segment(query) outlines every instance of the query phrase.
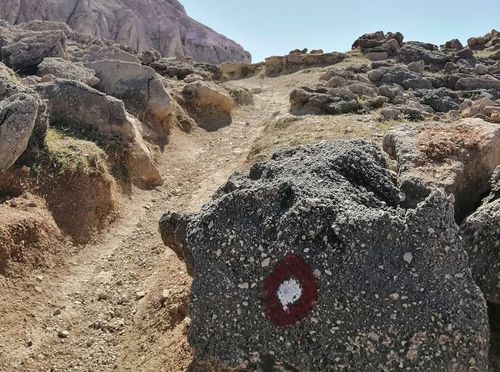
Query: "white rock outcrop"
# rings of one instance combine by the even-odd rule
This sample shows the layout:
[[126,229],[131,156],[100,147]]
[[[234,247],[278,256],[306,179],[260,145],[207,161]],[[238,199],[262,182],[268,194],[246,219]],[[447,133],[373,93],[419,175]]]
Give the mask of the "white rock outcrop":
[[161,52],[164,57],[191,56],[195,61],[219,64],[223,62],[250,62],[251,56],[240,45],[189,17],[180,2],[176,0],[18,0],[1,0],[0,5],[0,18],[6,20],[13,25],[35,20],[55,21],[67,23],[73,30],[98,38],[112,40],[123,45],[130,47],[138,52],[152,48]]

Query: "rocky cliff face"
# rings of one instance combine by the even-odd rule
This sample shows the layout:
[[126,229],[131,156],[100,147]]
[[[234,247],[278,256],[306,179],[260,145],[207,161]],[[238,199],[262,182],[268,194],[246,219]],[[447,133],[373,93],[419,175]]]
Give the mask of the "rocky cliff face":
[[192,56],[195,61],[214,63],[237,61],[247,62],[251,60],[251,55],[235,42],[194,20],[187,15],[183,6],[176,0],[15,0],[3,0],[0,4],[0,18],[7,20],[10,24],[17,24],[33,20],[46,20],[63,22],[69,25],[73,30],[99,38],[112,40],[138,51],[154,48],[161,52],[164,57],[181,56]]

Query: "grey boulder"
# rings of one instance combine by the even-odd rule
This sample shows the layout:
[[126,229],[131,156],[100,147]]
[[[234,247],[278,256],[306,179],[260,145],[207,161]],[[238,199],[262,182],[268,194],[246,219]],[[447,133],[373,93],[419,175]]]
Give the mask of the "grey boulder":
[[48,101],[51,125],[68,129],[97,141],[101,144],[108,144],[105,148],[114,149],[109,144],[118,143],[126,155],[122,160],[130,173],[131,180],[140,187],[151,188],[163,183],[159,172],[154,163],[151,149],[144,141],[141,135],[141,124],[139,120],[128,114],[122,101],[91,88],[84,84],[70,80],[58,79],[54,82],[37,84],[36,89],[42,97]]
[[0,101],[0,172],[4,171],[14,164],[17,159],[22,155],[27,148],[36,122],[38,108],[36,98],[26,94],[18,93]]
[[152,142],[162,146],[166,145],[171,122],[171,117],[173,105],[171,97],[164,87],[159,75],[150,67],[141,65],[136,63],[113,60],[104,60],[100,61],[90,62],[85,65],[95,71],[100,81],[96,88],[105,93],[123,101],[128,111],[135,115],[141,122],[147,126],[146,131],[142,133],[145,138]]
[[60,31],[42,31],[23,34],[12,43],[8,43],[1,48],[2,58],[5,64],[14,69],[24,72],[34,72],[39,64],[47,57],[59,57],[64,58],[66,55],[66,36],[64,32]]
[[[416,371],[438,371],[486,370],[489,333],[485,301],[472,278],[454,220],[451,200],[441,191],[435,191],[414,209],[400,209],[401,192],[394,184],[381,151],[365,141],[337,141],[280,151],[270,161],[253,166],[247,174],[237,174],[231,177],[199,214],[189,217],[185,232],[176,235],[192,259],[194,276],[189,307],[191,322],[188,339],[200,360],[216,360],[225,367],[270,370],[282,368],[313,371],[332,370],[336,367],[354,371],[366,370],[368,365],[378,370],[396,370],[406,368]],[[183,226],[178,217],[167,213],[162,223],[174,232]]]

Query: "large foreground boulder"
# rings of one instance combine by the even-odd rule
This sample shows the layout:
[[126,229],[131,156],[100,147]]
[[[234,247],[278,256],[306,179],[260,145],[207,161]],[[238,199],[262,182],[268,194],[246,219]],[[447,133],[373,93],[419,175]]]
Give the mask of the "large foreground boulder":
[[137,117],[142,122],[148,125],[149,129],[146,133],[143,133],[144,137],[160,146],[164,146],[167,142],[173,104],[170,96],[164,87],[162,82],[157,74],[152,68],[135,63],[112,60],[105,60],[87,63],[87,66],[95,71],[100,82],[97,86],[97,89],[119,99],[123,100],[127,109]]
[[174,247],[184,245],[194,276],[189,308],[192,321],[188,339],[200,360],[216,359],[225,367],[247,367],[265,370],[279,369],[316,371],[340,369],[358,371],[370,369],[386,371],[404,369],[416,371],[446,371],[486,370],[489,333],[485,302],[471,275],[454,220],[452,201],[441,191],[435,191],[414,209],[400,209],[401,192],[394,184],[381,151],[364,141],[339,141],[285,150],[274,155],[271,161],[255,165],[247,174],[235,174],[199,214],[182,218],[175,214],[166,214],[161,224],[171,230]]
[[455,196],[456,217],[460,221],[477,207],[480,203],[482,198],[490,189],[489,180],[494,169],[500,162],[500,126],[480,119],[464,119],[456,123],[450,124],[431,124],[416,126],[403,126],[390,132],[384,139],[384,150],[397,160],[399,172],[398,180],[401,188],[406,195],[406,205],[414,207],[428,195],[434,187],[443,188],[446,192]]

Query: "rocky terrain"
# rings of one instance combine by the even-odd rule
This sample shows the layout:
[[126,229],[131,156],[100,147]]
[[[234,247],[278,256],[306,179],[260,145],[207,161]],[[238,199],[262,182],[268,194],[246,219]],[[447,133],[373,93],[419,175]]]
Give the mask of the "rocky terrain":
[[189,17],[181,3],[176,0],[93,0],[89,1],[71,0],[4,0],[0,6],[0,18],[5,20],[11,24],[16,25],[36,20],[60,22],[65,23],[74,31],[99,39],[110,40],[125,46],[136,52],[141,52],[152,48],[158,51],[165,57],[190,57],[199,62],[217,63],[228,62],[250,62],[251,56],[240,45]]
[[0,18],[14,25],[38,20],[60,22],[66,23],[74,31],[99,39],[110,40],[127,47],[136,52],[141,52],[152,48],[158,51],[165,57],[190,57],[199,62],[219,63],[226,62],[250,62],[251,56],[242,46],[196,21],[189,17],[181,3],[176,0],[161,1],[151,0],[144,1],[134,0],[94,0],[90,1],[70,0],[45,1],[31,0],[6,0],[0,6]]
[[[16,1],[0,5],[0,67],[0,371],[114,371],[335,370],[500,371],[499,209],[500,135],[500,34],[495,31],[469,39],[466,46],[454,39],[441,46],[405,40],[403,34],[378,32],[361,36],[347,53],[300,49],[255,65],[232,44],[220,55],[221,39],[205,29],[192,40],[183,38],[184,22],[190,22],[178,1],[165,1],[157,12],[176,16],[162,35],[176,36],[166,41],[153,36],[152,3],[123,1],[94,2],[40,2],[36,8]],[[103,33],[112,24],[113,37]]]

